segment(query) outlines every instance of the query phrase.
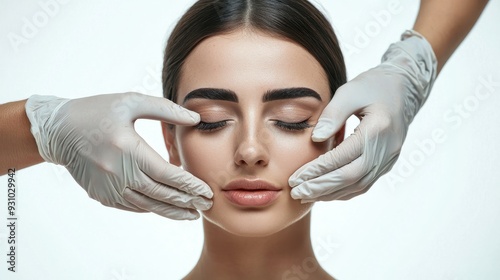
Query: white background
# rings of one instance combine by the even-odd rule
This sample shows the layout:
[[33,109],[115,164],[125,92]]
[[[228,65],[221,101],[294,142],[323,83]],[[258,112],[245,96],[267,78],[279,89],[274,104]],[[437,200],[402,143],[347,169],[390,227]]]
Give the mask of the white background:
[[[498,180],[499,146],[500,64],[499,1],[491,1],[475,27],[447,64],[436,82],[431,96],[412,124],[399,161],[390,173],[379,180],[367,194],[345,202],[318,203],[313,211],[313,244],[324,268],[338,279],[422,279],[431,280],[500,279],[500,184]],[[42,6],[50,0],[30,1],[0,0],[0,103],[23,99],[33,94],[49,94],[70,98],[135,90],[161,97],[160,71],[164,45],[169,32],[180,16],[193,1],[60,1],[47,13]],[[202,245],[201,221],[176,222],[151,214],[130,213],[106,207],[91,199],[62,167],[45,163],[17,172],[18,192],[17,273],[7,272],[6,176],[0,177],[0,220],[0,279],[96,279],[100,280],[181,279],[197,261]],[[396,1],[396,10],[388,8],[390,0],[319,1],[327,12],[343,45],[350,79],[378,63],[384,51],[404,30],[412,27],[418,8],[418,1]],[[160,154],[167,158],[158,122],[140,121],[136,126],[140,133]],[[445,141],[431,140],[434,130],[441,130]],[[17,45],[11,42],[12,36],[24,36],[25,41]],[[481,80],[492,80],[489,90],[482,85]],[[463,106],[464,114],[460,115],[453,110]],[[381,21],[381,10],[391,15]],[[31,23],[33,28],[23,35],[23,30]]]

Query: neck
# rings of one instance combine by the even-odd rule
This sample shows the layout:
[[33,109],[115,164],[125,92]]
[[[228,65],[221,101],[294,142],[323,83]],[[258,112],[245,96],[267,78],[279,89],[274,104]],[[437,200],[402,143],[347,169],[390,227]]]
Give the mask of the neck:
[[314,279],[333,279],[319,265],[313,251],[310,239],[310,212],[302,219],[277,233],[264,237],[243,237],[232,234],[204,219],[204,244],[200,259],[193,270],[185,279]]

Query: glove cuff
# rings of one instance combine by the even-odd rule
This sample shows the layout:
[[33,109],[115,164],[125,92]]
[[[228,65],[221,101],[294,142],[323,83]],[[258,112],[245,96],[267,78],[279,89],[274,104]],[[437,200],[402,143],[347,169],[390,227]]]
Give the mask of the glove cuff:
[[411,30],[406,30],[401,36],[401,41],[391,44],[389,48],[382,58],[382,64],[387,62],[405,72],[406,76],[410,78],[410,81],[415,89],[410,97],[415,105],[414,108],[407,108],[405,115],[406,121],[411,122],[418,111],[423,105],[427,99],[431,90],[437,75],[437,60],[433,50],[430,44],[422,35],[415,31]]
[[27,116],[31,124],[31,128],[30,130],[34,137],[38,148],[39,153],[45,161],[58,164],[52,155],[52,146],[54,143],[50,140],[53,133],[51,129],[53,123],[55,119],[55,116],[59,109],[70,100],[53,96],[32,95],[34,96],[29,97],[26,103],[25,108]]

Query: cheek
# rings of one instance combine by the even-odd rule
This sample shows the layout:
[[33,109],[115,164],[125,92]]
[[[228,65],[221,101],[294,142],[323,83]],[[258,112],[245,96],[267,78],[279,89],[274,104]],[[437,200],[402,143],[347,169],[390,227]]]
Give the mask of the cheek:
[[298,136],[280,135],[275,135],[275,141],[273,141],[272,156],[272,160],[281,167],[281,169],[287,170],[288,175],[290,175],[296,170],[306,163],[329,151],[332,147],[332,140],[330,139],[324,142],[315,143],[311,139],[311,131],[308,131]]
[[228,180],[229,175],[228,171],[232,162],[229,160],[232,156],[230,147],[226,141],[221,141],[221,137],[213,135],[211,136],[202,135],[193,131],[191,128],[178,127],[176,138],[180,158],[183,168],[202,180],[212,186],[217,185]]

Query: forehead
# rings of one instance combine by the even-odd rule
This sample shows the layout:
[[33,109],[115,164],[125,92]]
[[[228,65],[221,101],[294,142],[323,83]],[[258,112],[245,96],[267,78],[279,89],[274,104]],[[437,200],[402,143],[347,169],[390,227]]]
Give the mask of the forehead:
[[189,55],[183,65],[178,88],[178,101],[183,99],[188,92],[200,88],[223,88],[232,90],[239,95],[247,93],[264,93],[268,90],[280,88],[301,87],[311,88],[319,93],[324,100],[330,100],[330,94],[328,80],[325,72],[318,61],[306,50],[298,44],[289,40],[255,31],[249,30],[239,30],[230,33],[210,37],[201,42]]

